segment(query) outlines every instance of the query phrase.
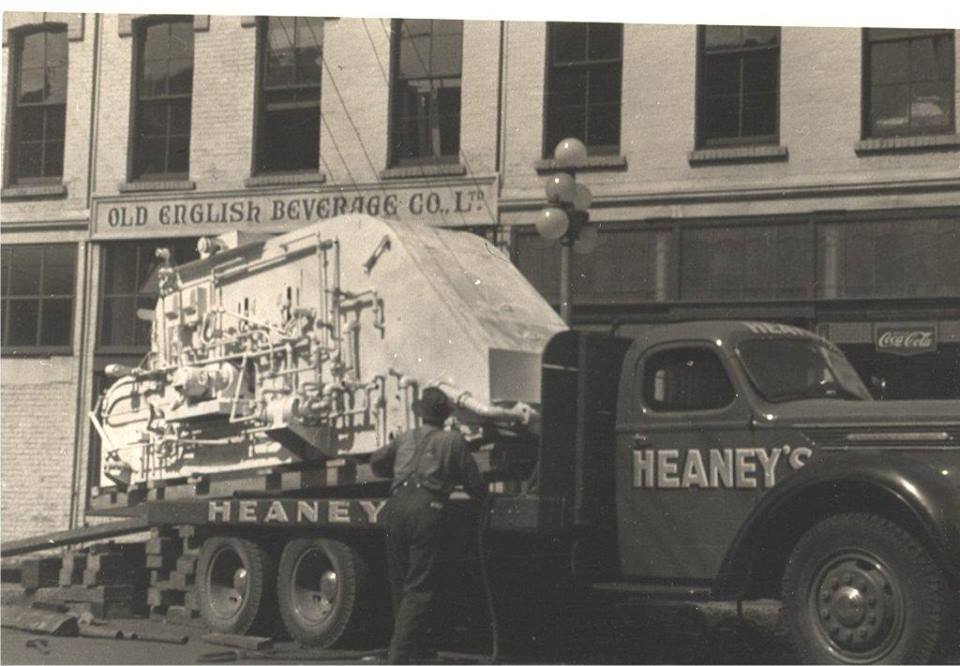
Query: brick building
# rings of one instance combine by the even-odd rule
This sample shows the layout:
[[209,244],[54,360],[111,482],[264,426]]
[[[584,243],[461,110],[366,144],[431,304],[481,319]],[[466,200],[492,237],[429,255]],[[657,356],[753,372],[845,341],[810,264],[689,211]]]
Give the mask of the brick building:
[[[86,416],[96,403],[108,362],[137,363],[147,349],[147,326],[136,313],[152,304],[158,248],[168,247],[176,261],[191,259],[197,237],[232,231],[279,232],[342,212],[359,211],[472,230],[498,240],[546,297],[557,300],[559,250],[533,231],[557,138],[578,136],[590,151],[577,177],[594,191],[591,217],[600,229],[598,249],[576,258],[574,325],[605,330],[616,322],[627,335],[640,323],[712,317],[745,317],[789,322],[818,330],[844,346],[865,378],[885,379],[889,397],[960,397],[960,195],[956,34],[953,30],[710,27],[518,22],[12,13],[4,15],[2,268],[2,537],[6,539],[82,523],[89,486],[99,477],[98,447]],[[924,339],[924,353],[905,356],[902,341],[907,334]]]

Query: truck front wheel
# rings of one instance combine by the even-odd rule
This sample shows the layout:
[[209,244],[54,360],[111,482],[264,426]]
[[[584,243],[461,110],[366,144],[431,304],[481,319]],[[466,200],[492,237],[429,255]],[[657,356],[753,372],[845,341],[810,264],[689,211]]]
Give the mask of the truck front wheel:
[[301,538],[292,540],[285,546],[280,561],[277,584],[279,607],[284,624],[292,638],[304,645],[327,647],[347,647],[376,623],[376,611],[369,567],[355,548],[343,542],[325,538],[309,539]]
[[197,565],[197,586],[201,615],[211,629],[217,632],[235,634],[244,634],[262,630],[271,633],[270,624],[275,607],[273,587],[275,573],[273,559],[256,543],[247,539],[228,537],[211,537],[204,542]]
[[848,513],[829,517],[808,530],[797,543],[786,566],[783,581],[783,611],[785,623],[798,657],[803,663],[927,663],[938,645],[946,614],[946,583],[942,573],[923,546],[909,533],[894,522],[873,514]]

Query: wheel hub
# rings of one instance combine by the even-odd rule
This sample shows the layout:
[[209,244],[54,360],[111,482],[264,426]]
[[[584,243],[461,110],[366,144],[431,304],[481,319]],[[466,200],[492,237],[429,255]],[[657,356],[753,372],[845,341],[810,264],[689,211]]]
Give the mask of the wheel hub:
[[889,573],[882,563],[872,556],[858,554],[836,557],[822,568],[816,591],[815,612],[819,628],[836,650],[848,658],[856,660],[869,659],[884,651],[895,638],[903,623],[902,600]]
[[214,556],[209,570],[208,579],[209,602],[213,612],[218,616],[225,619],[235,616],[243,606],[248,592],[249,582],[249,574],[238,554],[233,549],[223,549]]
[[334,611],[339,592],[339,583],[338,576],[327,556],[319,548],[304,552],[295,566],[292,578],[292,599],[297,613],[306,621],[312,624],[321,624],[327,620]]

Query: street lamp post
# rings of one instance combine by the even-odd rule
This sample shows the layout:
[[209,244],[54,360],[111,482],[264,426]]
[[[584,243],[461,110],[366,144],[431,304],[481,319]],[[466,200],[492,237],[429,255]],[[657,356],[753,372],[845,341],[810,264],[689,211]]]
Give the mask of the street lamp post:
[[576,183],[576,172],[586,161],[586,148],[580,140],[573,138],[561,140],[554,151],[554,163],[562,169],[549,177],[545,185],[545,191],[548,205],[541,210],[536,226],[538,233],[545,238],[559,241],[561,246],[560,277],[560,316],[567,323],[571,323],[573,267],[573,252],[585,254],[593,250],[597,242],[597,228],[590,224],[588,210],[592,202],[592,193],[586,185]]

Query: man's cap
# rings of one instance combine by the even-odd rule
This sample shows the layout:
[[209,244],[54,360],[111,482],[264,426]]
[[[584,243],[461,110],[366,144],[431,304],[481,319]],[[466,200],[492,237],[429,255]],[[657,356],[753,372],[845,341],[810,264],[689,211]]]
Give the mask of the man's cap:
[[429,387],[423,390],[419,399],[414,402],[413,407],[415,413],[423,419],[427,421],[444,421],[451,414],[452,410],[448,402],[447,396],[439,389],[435,387]]

